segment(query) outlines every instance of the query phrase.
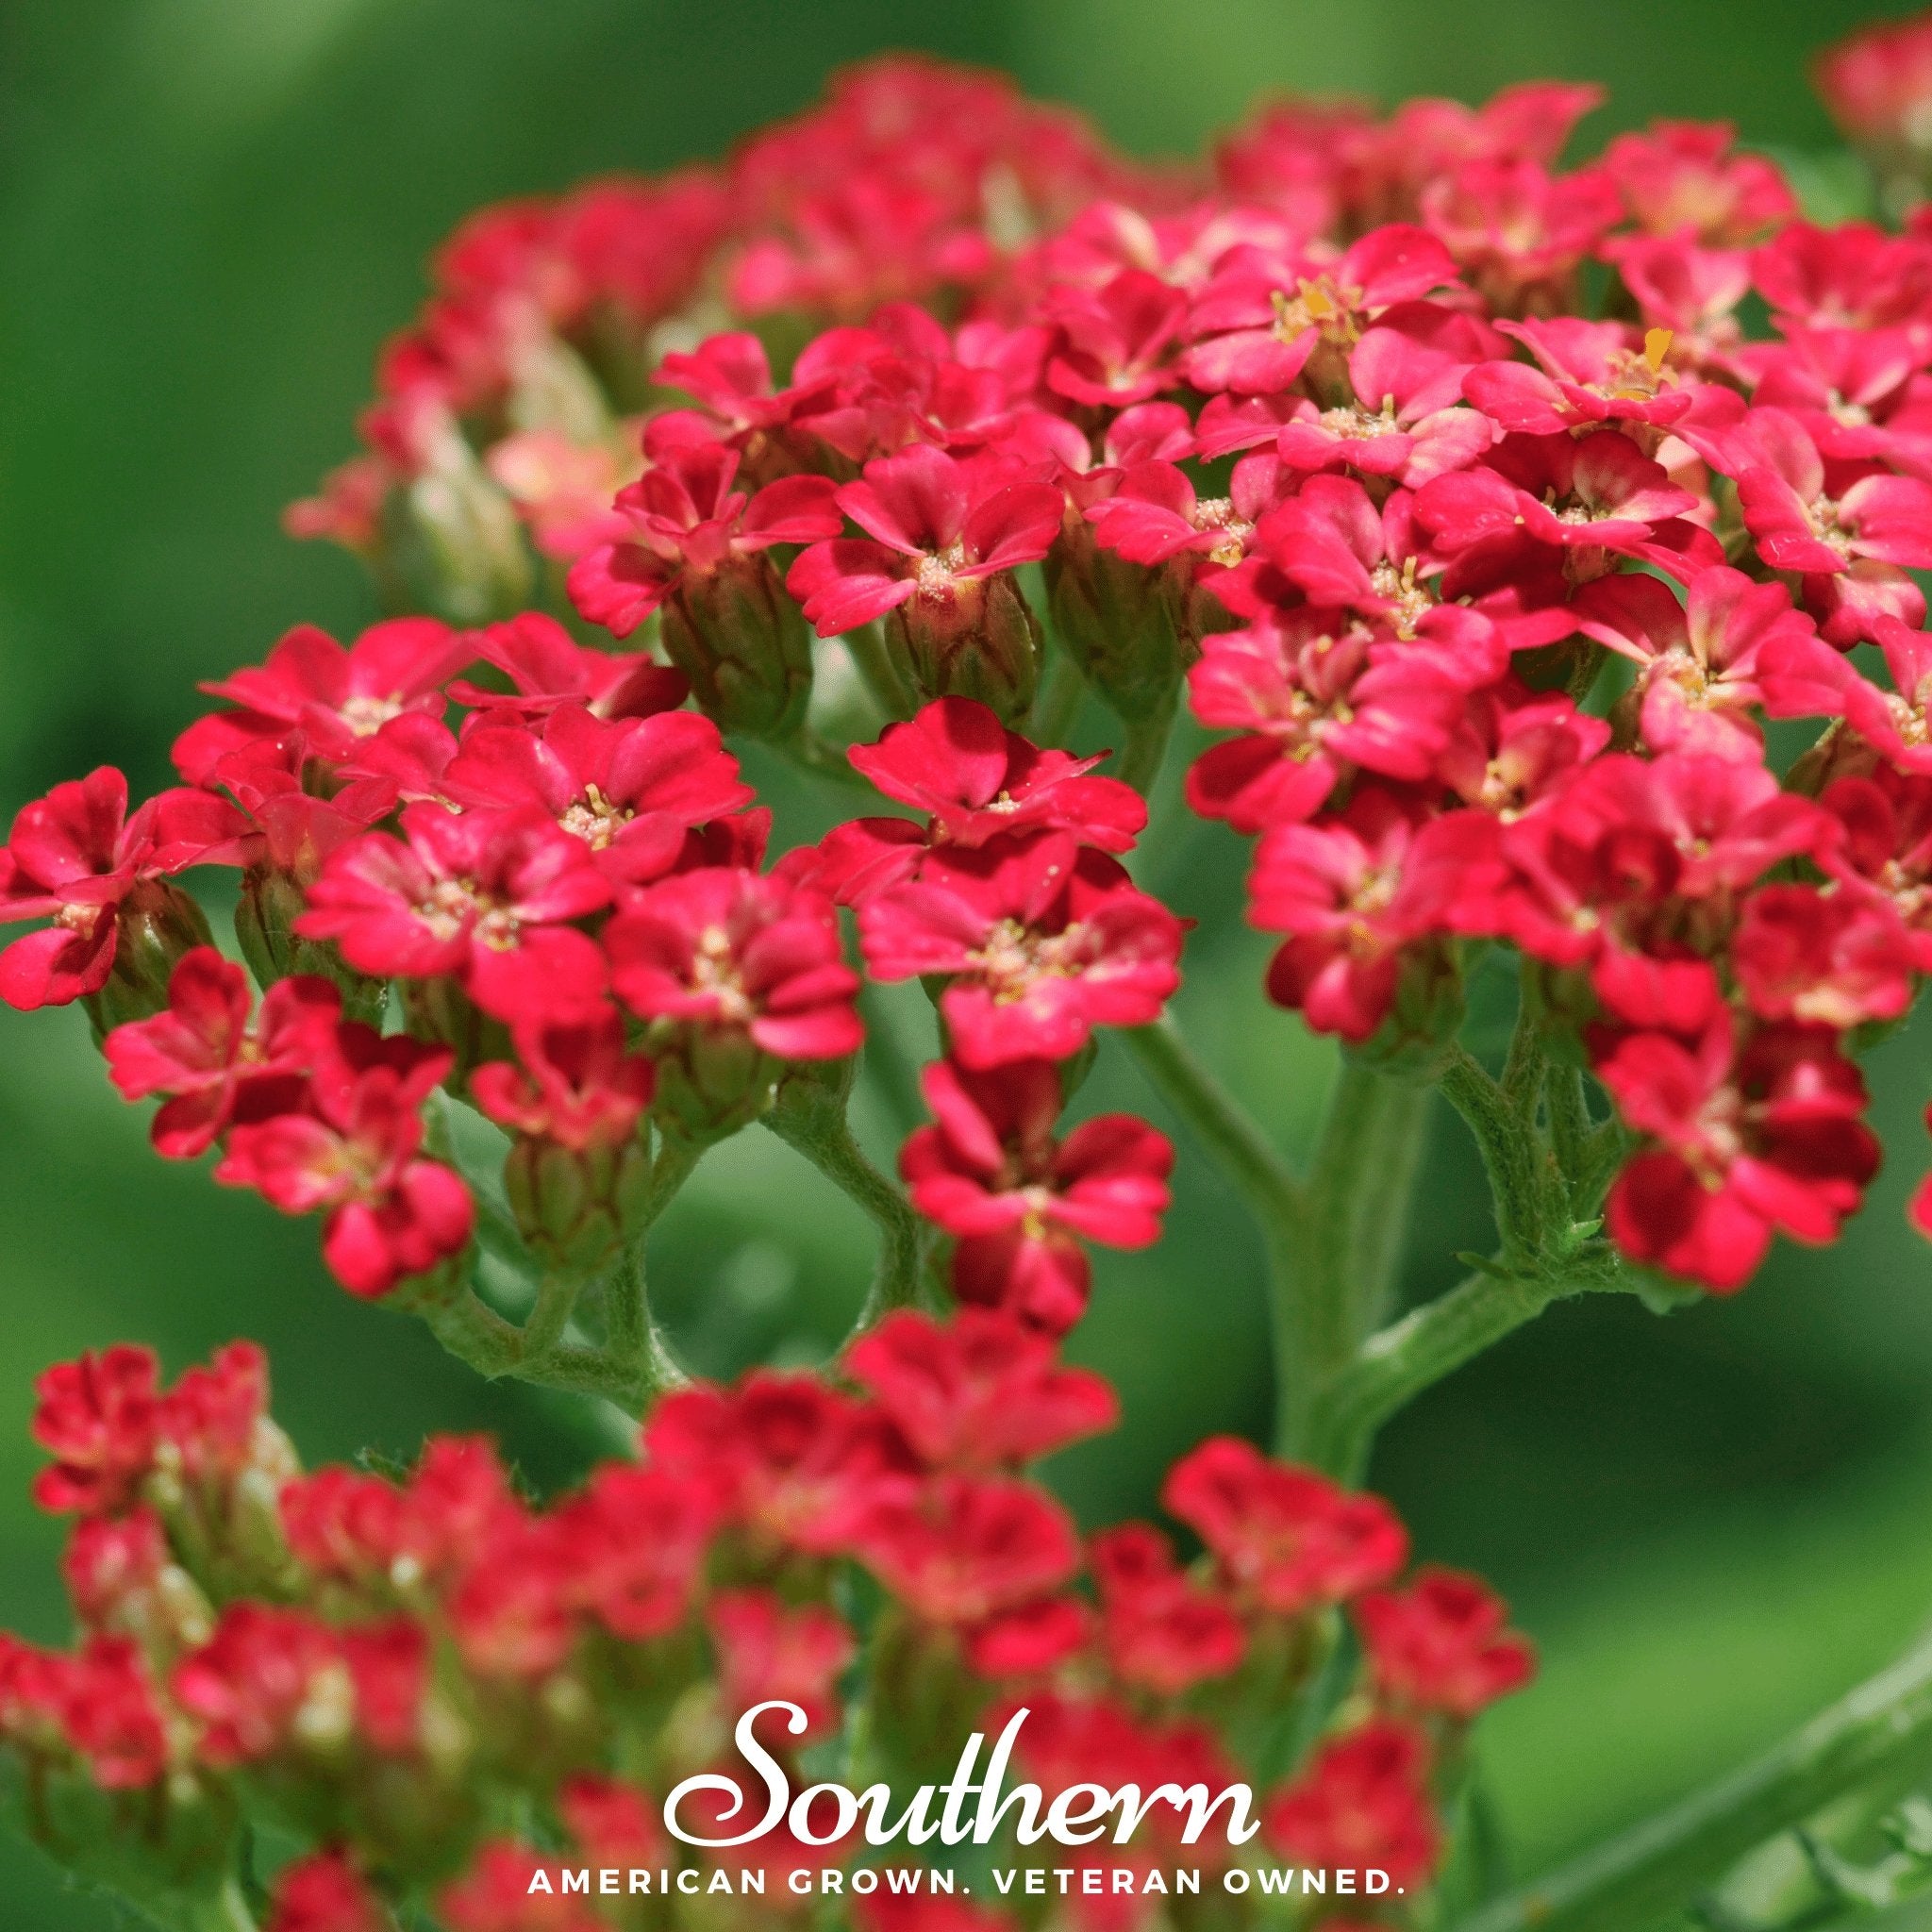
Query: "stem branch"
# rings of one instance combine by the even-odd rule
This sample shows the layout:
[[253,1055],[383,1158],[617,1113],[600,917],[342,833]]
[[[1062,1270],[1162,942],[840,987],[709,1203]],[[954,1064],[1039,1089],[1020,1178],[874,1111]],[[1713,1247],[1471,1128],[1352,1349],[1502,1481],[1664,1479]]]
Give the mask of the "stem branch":
[[1457,1921],[1452,1932],[1630,1932],[1690,1900],[1752,1849],[1805,1820],[1837,1798],[1882,1776],[1921,1773],[1932,1760],[1932,1641],[1923,1641],[1906,1656],[1758,1757],[1710,1786],[1586,1853],[1532,1885]]

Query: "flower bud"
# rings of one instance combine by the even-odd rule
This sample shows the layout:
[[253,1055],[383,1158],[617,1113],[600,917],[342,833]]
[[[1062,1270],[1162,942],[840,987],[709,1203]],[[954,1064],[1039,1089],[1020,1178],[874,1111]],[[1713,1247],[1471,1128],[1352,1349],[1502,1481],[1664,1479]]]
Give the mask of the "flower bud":
[[728,555],[714,571],[686,573],[660,608],[660,635],[670,661],[689,678],[700,708],[724,729],[778,741],[791,736],[802,723],[811,695],[812,665],[809,630],[766,555]]
[[1191,656],[1180,634],[1176,578],[1169,566],[1150,568],[1100,549],[1087,526],[1064,533],[1043,563],[1055,632],[1110,707],[1124,722],[1139,722],[1157,715],[1170,701]]
[[886,614],[883,626],[888,652],[895,669],[923,700],[958,695],[987,704],[1007,724],[1022,719],[1031,704],[1038,675],[1041,647],[1039,625],[1010,572],[979,578],[953,579],[939,595],[917,594]]
[[734,1028],[665,1028],[653,1027],[645,1041],[658,1068],[653,1117],[666,1134],[701,1147],[729,1137],[761,1118],[773,1105],[776,1082],[785,1063],[760,1050],[747,1034]]
[[511,615],[528,605],[533,591],[532,558],[508,495],[489,476],[453,425],[433,436],[426,462],[404,492],[390,501],[389,559],[423,607],[459,624],[478,624]]
[[213,943],[208,921],[197,902],[164,879],[146,879],[136,884],[118,907],[116,947],[111,974],[99,991],[86,998],[87,1010],[99,1037],[128,1022],[148,1019],[166,1008],[168,989],[175,966],[189,951]]
[[1465,1015],[1464,976],[1457,942],[1439,938],[1405,949],[1391,1009],[1376,1031],[1359,1051],[1382,1071],[1400,1077],[1426,1080],[1436,1076],[1443,1055],[1455,1040]]
[[534,1251],[565,1269],[589,1272],[609,1257],[640,1224],[649,1186],[650,1164],[643,1148],[634,1140],[618,1146],[591,1146],[579,1150],[539,1137],[524,1136],[512,1147],[503,1170],[506,1191],[523,1238]]
[[266,868],[245,874],[234,918],[235,933],[244,959],[259,985],[265,988],[295,974],[325,978],[341,991],[343,1017],[378,1024],[387,1000],[387,983],[355,972],[344,963],[335,943],[301,939],[291,928],[307,904],[303,887],[294,877]]

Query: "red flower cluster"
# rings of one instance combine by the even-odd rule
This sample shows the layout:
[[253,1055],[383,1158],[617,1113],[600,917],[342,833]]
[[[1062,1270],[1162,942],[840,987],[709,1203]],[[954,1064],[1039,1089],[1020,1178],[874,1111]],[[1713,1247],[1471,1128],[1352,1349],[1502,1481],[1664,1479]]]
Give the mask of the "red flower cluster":
[[[1912,570],[1932,565],[1932,468],[1924,421],[1932,372],[1932,234],[1807,226],[1771,164],[1732,151],[1725,129],[1669,123],[1566,175],[1554,164],[1591,91],[1516,88],[1480,110],[1415,102],[1383,124],[1356,109],[1272,111],[1221,150],[1214,181],[1152,183],[1113,169],[1061,225],[976,256],[964,322],[944,327],[824,238],[818,291],[849,272],[869,291],[779,374],[751,335],[721,334],[661,370],[691,400],[642,425],[643,477],[571,574],[577,608],[621,633],[667,596],[666,646],[721,721],[775,732],[796,724],[810,674],[796,619],[853,644],[884,706],[943,698],[858,762],[890,796],[932,812],[928,830],[873,821],[835,833],[813,877],[858,908],[871,973],[943,975],[949,1053],[971,1074],[1076,1052],[1091,1024],[1148,1020],[1166,991],[1174,927],[1109,860],[1132,834],[1113,803],[1074,805],[1065,758],[997,791],[998,740],[958,699],[1024,720],[1041,657],[1025,570],[1041,564],[1056,637],[1130,724],[1160,712],[1183,669],[1197,719],[1224,736],[1189,774],[1193,808],[1260,839],[1251,893],[1255,923],[1283,935],[1270,992],[1355,1043],[1440,1041],[1457,1021],[1462,956],[1481,940],[1520,945],[1644,1146],[1610,1197],[1609,1226],[1631,1257],[1722,1289],[1745,1279],[1775,1233],[1829,1240],[1876,1166],[1847,1042],[1908,1002],[1922,947],[1905,849],[1849,864],[1838,786],[1918,774],[1932,657]],[[1916,25],[1849,43],[1820,69],[1833,109],[1866,141],[1909,141],[1924,32]],[[1826,718],[1827,737],[1781,784],[1764,753],[1763,719]],[[1058,139],[1002,115],[958,138],[962,155],[1006,134],[1065,162]],[[1580,307],[1590,264],[1614,281],[1604,320]],[[875,84],[912,101],[932,78],[891,68]],[[855,178],[882,181],[898,158],[869,149]],[[1774,339],[1746,339],[1747,300],[1770,313]],[[1889,685],[1849,654],[1878,644]],[[1038,1110],[1003,1076],[1003,1113]]]
[[[855,1845],[811,1843],[784,1829],[756,1849],[707,1856],[669,1839],[657,1800],[690,1774],[748,1778],[728,1736],[742,1709],[779,1697],[807,1713],[803,1739],[771,1730],[781,1761],[841,1725],[848,1698],[872,1682],[875,1744],[904,1767],[937,1761],[1024,1706],[1021,1773],[1044,1788],[1240,1782],[1252,1740],[1215,1714],[1286,1694],[1316,1664],[1316,1622],[1335,1605],[1352,1605],[1367,1657],[1360,1687],[1309,1760],[1260,1800],[1265,1851],[1318,1868],[1379,1866],[1405,1886],[1425,1882],[1440,1846],[1439,1807],[1461,1726],[1530,1673],[1529,1654],[1479,1583],[1438,1570],[1395,1591],[1407,1540],[1387,1507],[1228,1439],[1210,1440],[1174,1468],[1164,1502],[1207,1547],[1184,1566],[1161,1531],[1137,1524],[1081,1540],[1027,1464],[1115,1421],[1113,1391],[1009,1314],[968,1309],[948,1325],[901,1312],[855,1344],[842,1365],[857,1396],[816,1375],[756,1372],[733,1388],[693,1387],[662,1402],[644,1429],[642,1463],[610,1463],[545,1508],[522,1498],[484,1441],[437,1438],[402,1480],[331,1467],[304,1474],[269,1420],[261,1357],[242,1344],[162,1391],[152,1355],[125,1347],[43,1376],[34,1433],[56,1458],[37,1488],[43,1506],[76,1516],[66,1571],[82,1635],[71,1653],[0,1639],[0,1747],[23,1759],[49,1803],[35,1814],[57,1852],[83,1819],[132,1863],[219,1872],[234,1855],[235,1806],[267,1802],[314,1847],[278,1881],[275,1924],[285,1932],[386,1924],[378,1900],[433,1907],[453,1932],[611,1923],[562,1899],[559,1864],[711,1871],[845,1864]],[[558,1855],[489,1835],[508,1805],[540,1819]],[[842,1565],[870,1572],[885,1606],[856,1624]],[[1110,1898],[1093,1926],[1133,1926],[1155,1908]],[[1165,1829],[1157,1819],[1119,1857],[1145,1864]],[[777,1884],[762,1907],[780,1918],[806,1909]],[[1206,1840],[1187,1856],[1224,1863],[1239,1852]]]

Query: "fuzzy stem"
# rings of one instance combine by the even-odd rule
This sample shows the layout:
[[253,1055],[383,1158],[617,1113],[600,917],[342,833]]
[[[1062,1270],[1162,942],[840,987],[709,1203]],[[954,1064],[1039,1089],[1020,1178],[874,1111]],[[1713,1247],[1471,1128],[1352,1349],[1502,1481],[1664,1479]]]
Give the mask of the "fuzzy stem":
[[1616,1261],[1600,1249],[1590,1249],[1546,1273],[1479,1269],[1451,1290],[1371,1336],[1316,1396],[1307,1448],[1312,1458],[1346,1481],[1360,1479],[1376,1429],[1408,1402],[1559,1300],[1587,1291],[1625,1288]]
[[1399,1256],[1429,1104],[1429,1089],[1386,1075],[1358,1057],[1348,1056],[1341,1064],[1306,1191],[1307,1208],[1297,1241],[1273,1245],[1276,1387],[1275,1452],[1302,1459],[1314,1453],[1323,1391],[1347,1369],[1361,1342],[1383,1312]]
[[1468,1124],[1477,1143],[1491,1191],[1498,1232],[1507,1256],[1533,1253],[1541,1240],[1546,1218],[1544,1162],[1532,1114],[1538,1093],[1535,1083],[1518,1079],[1513,1095],[1508,1085],[1499,1085],[1460,1043],[1453,1045],[1441,1077],[1441,1091]]
[[643,1243],[641,1236],[628,1249],[606,1283],[607,1354],[612,1363],[631,1377],[639,1399],[632,1412],[640,1412],[659,1394],[688,1383],[690,1378],[676,1361],[651,1311],[648,1299]]
[[922,1252],[921,1225],[902,1189],[872,1164],[852,1135],[842,1096],[836,1099],[824,1090],[800,1088],[782,1092],[778,1103],[765,1118],[764,1124],[814,1165],[871,1218],[879,1231],[880,1241],[874,1276],[857,1325],[862,1332],[891,1309],[913,1306],[918,1296]]
[[1932,1762],[1932,1641],[1923,1641],[1906,1656],[1758,1757],[1709,1787],[1585,1853],[1547,1876],[1459,1920],[1451,1932],[1628,1932],[1685,1904],[1757,1846],[1804,1821],[1836,1799],[1881,1777],[1922,1774]]

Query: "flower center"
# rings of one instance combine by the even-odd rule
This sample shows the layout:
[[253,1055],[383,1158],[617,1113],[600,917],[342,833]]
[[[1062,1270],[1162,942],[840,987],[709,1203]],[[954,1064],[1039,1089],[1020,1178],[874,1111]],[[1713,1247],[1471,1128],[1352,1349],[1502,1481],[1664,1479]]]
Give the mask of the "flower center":
[[385,724],[402,713],[404,706],[399,696],[380,697],[371,694],[359,694],[348,698],[341,707],[338,714],[356,736],[373,736]]
[[691,981],[694,991],[710,995],[716,1018],[728,1024],[743,1025],[753,1018],[756,1010],[741,981],[735,949],[729,933],[724,927],[712,924],[700,931],[693,954]]
[[616,806],[607,798],[595,783],[585,786],[583,795],[565,809],[558,821],[561,827],[598,851],[609,846],[621,826],[635,818],[634,808]]

